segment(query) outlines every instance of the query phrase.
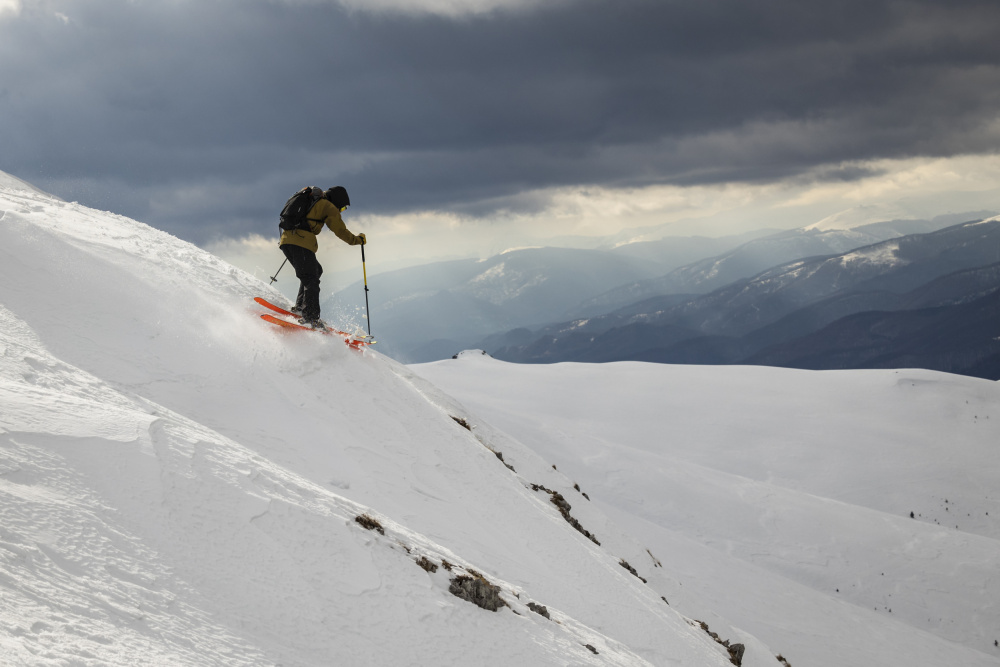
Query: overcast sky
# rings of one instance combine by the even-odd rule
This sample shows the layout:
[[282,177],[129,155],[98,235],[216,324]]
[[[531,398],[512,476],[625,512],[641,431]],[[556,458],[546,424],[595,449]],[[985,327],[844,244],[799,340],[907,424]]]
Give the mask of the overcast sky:
[[856,205],[881,204],[937,212],[1000,206],[1000,2],[993,0],[186,0],[0,0],[0,169],[68,199],[131,216],[202,245],[221,249],[256,243],[273,255],[277,211],[292,192],[305,184],[347,186],[353,203],[346,217],[352,231],[364,231],[387,262],[415,257],[482,254],[551,237],[608,232],[676,221],[679,233],[721,233],[768,222],[785,227]]

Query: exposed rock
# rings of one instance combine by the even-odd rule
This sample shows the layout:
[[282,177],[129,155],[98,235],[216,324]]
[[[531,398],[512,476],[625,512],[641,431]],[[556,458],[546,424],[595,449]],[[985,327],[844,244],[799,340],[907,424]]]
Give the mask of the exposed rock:
[[628,571],[635,576],[645,583],[648,583],[646,579],[640,576],[636,570],[628,562],[621,558],[619,564]]
[[374,530],[383,535],[386,534],[381,524],[374,518],[366,514],[363,514],[356,517],[355,521],[368,530]]
[[435,573],[438,569],[438,565],[429,560],[426,556],[421,556],[421,558],[416,561],[418,565],[430,573]]
[[510,471],[517,473],[513,466],[505,462],[502,453],[498,451],[494,451],[494,453],[499,460],[504,463],[504,464]]
[[531,488],[535,491],[543,491],[551,495],[550,500],[559,510],[564,519],[577,530],[583,534],[600,547],[600,543],[592,533],[583,528],[579,521],[570,515],[571,506],[562,494],[537,484],[531,484]]
[[500,588],[491,584],[483,578],[479,578],[466,575],[459,575],[451,580],[449,590],[453,595],[470,602],[484,609],[495,612],[502,607],[506,606],[506,602],[500,597]]
[[[742,663],[742,659],[745,652],[745,646],[740,643],[730,644],[730,640],[722,640],[717,633],[711,631],[707,623],[700,621],[694,621],[719,644],[725,648],[729,654],[731,663],[737,667],[741,667]],[[778,656],[779,661],[785,662],[781,655]]]
[[548,619],[551,619],[550,615],[546,607],[532,602],[529,602],[527,605],[530,610]]
[[568,512],[573,508],[566,500],[564,496],[557,492],[553,492],[552,495],[551,502],[559,508],[561,512]]

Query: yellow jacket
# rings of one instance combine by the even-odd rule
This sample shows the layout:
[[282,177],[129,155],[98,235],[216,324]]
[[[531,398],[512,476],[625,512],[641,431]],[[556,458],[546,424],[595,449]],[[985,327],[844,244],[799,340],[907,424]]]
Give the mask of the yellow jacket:
[[349,245],[357,245],[361,243],[361,238],[348,230],[337,207],[324,197],[315,203],[307,215],[307,220],[311,227],[311,231],[301,230],[285,230],[280,237],[279,245],[292,244],[305,248],[315,253],[318,249],[317,235],[327,226],[342,240]]

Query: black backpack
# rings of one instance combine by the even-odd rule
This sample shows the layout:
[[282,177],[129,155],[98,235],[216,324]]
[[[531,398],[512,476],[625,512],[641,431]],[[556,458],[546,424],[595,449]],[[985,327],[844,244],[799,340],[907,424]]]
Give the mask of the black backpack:
[[312,231],[307,218],[308,213],[318,200],[324,196],[323,190],[315,187],[305,187],[293,195],[286,203],[279,216],[279,228],[284,231],[297,230]]

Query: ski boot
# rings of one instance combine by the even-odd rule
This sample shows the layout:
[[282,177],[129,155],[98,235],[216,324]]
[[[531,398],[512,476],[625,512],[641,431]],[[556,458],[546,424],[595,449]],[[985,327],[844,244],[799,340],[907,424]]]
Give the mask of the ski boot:
[[326,331],[328,328],[326,324],[322,320],[318,318],[312,319],[303,318],[298,319],[298,323],[303,326],[307,326],[317,330]]

